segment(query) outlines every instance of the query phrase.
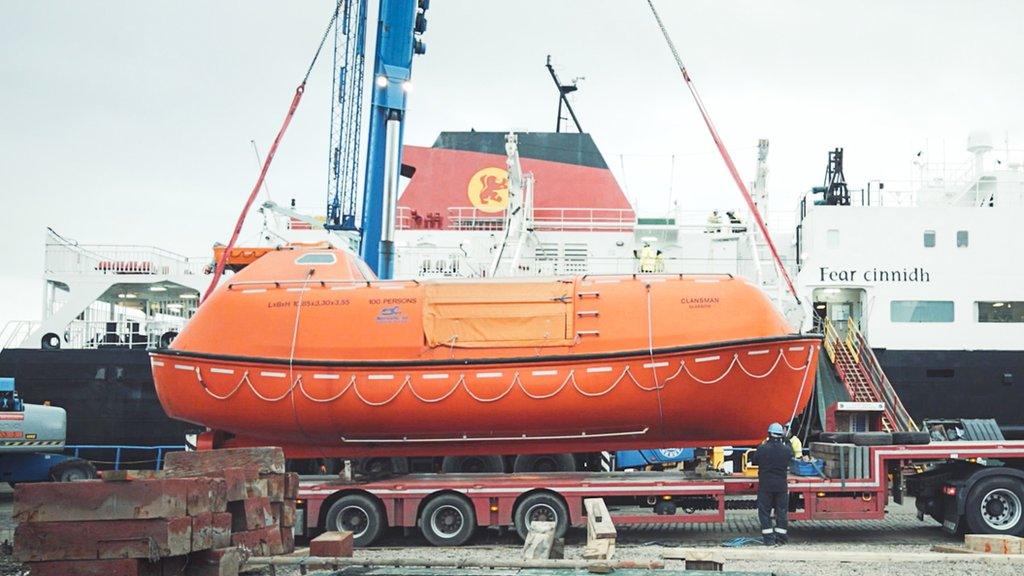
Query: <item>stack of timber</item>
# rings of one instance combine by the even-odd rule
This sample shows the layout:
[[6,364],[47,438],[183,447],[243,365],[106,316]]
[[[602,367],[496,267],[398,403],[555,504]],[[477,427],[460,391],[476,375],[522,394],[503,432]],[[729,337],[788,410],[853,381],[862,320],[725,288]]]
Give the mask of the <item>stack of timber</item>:
[[293,525],[298,476],[284,474],[284,458],[280,449],[259,448],[169,455],[165,471],[117,471],[104,474],[104,479],[64,483],[18,485],[15,491],[13,518],[18,524],[15,534],[14,553],[18,560],[26,563],[33,576],[77,574],[111,576],[161,576],[167,574],[201,576],[235,576],[250,555],[280,554],[294,549]]
[[230,482],[226,506],[231,515],[231,544],[244,548],[254,556],[268,556],[290,553],[295,550],[294,531],[296,512],[295,501],[298,491],[298,474],[292,473],[286,474],[283,451],[279,448],[244,448],[193,452],[175,452],[167,455],[163,474],[177,476],[198,476],[221,477]]
[[841,479],[867,478],[870,474],[870,451],[868,446],[857,446],[853,444],[839,443],[811,442],[809,447],[811,456],[824,461],[824,471],[830,478]]

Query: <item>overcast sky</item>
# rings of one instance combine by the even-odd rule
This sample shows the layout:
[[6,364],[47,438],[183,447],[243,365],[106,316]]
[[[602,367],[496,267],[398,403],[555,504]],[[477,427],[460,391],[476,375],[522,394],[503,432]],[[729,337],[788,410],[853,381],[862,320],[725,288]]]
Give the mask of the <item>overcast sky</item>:
[[[334,1],[2,1],[0,12],[0,321],[38,316],[45,226],[84,243],[149,243],[188,255],[206,255],[214,241],[225,240],[257,173],[250,139],[266,151],[326,24]],[[910,179],[912,155],[925,148],[959,161],[968,131],[982,128],[1020,148],[1024,131],[1024,2],[988,0],[698,1],[660,0],[657,5],[745,179],[753,178],[756,140],[769,138],[773,209],[790,209],[799,194],[822,180],[827,149],[845,146],[848,181],[858,188],[868,178]],[[585,76],[575,100],[577,113],[642,213],[664,212],[670,189],[685,209],[738,206],[740,202],[643,0],[433,0],[428,16],[427,55],[415,58],[405,143],[429,145],[441,130],[552,130],[557,100],[543,62],[552,54],[564,79]],[[275,201],[296,197],[300,205],[319,206],[325,201],[330,59],[322,58],[272,170],[269,183]]]

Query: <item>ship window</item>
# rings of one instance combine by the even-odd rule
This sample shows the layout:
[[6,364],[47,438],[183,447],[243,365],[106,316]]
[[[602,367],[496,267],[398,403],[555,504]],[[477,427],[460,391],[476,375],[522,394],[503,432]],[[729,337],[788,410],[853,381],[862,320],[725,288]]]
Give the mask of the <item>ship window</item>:
[[926,369],[926,376],[929,378],[954,378],[954,369]]
[[297,259],[296,258],[295,264],[300,265],[330,265],[336,263],[336,257],[333,253],[318,252],[304,254]]
[[969,232],[965,230],[958,230],[956,236],[956,246],[959,248],[964,247],[968,247],[969,243]]
[[839,247],[839,229],[829,229],[826,233],[826,244],[829,249],[834,249]]
[[985,323],[1024,323],[1024,301],[991,301],[987,302],[977,302],[978,322]]
[[890,302],[890,316],[892,322],[907,323],[923,323],[954,322],[954,303],[950,301],[899,301],[895,300]]
[[929,248],[935,247],[936,243],[936,235],[934,230],[925,230],[923,238],[924,247]]

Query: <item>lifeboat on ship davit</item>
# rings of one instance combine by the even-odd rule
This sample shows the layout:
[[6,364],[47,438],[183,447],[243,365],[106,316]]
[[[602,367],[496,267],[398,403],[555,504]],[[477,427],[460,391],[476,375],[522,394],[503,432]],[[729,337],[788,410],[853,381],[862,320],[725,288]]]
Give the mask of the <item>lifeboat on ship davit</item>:
[[652,275],[438,281],[378,281],[358,257],[337,249],[295,247],[269,252],[230,278],[205,302],[169,348],[151,353],[155,386],[168,415],[220,431],[242,443],[316,448],[319,454],[352,457],[398,455],[517,454],[670,446],[747,445],[759,442],[770,422],[785,421],[805,407],[813,388],[820,338],[793,333],[762,291],[749,282],[726,275]]

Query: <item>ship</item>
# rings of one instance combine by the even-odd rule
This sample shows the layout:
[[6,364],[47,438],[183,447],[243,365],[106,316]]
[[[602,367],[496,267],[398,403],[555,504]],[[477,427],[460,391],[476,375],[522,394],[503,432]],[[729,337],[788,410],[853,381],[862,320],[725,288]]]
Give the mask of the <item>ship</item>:
[[788,421],[804,410],[814,385],[820,336],[794,333],[766,295],[749,281],[727,275],[597,275],[511,279],[379,281],[353,253],[336,248],[287,246],[265,254],[226,281],[203,304],[168,349],[151,351],[155,386],[168,415],[225,433],[221,446],[276,444],[341,457],[563,453],[641,447],[757,444],[770,422]]
[[0,376],[15,378],[19,392],[26,403],[51,404],[67,410],[67,445],[108,445],[181,446],[193,426],[168,418],[160,407],[153,384],[147,349],[168,345],[196,310],[201,289],[210,276],[203,274],[210,258],[190,258],[155,246],[81,244],[48,228],[45,248],[43,317],[38,321],[16,320],[8,322],[0,333]]
[[858,189],[848,185],[843,174],[844,150],[830,151],[824,181],[801,196],[792,249],[795,276],[805,301],[805,329],[833,330],[841,337],[863,335],[905,406],[916,419],[994,418],[1008,437],[1024,437],[1024,287],[1017,261],[1024,248],[1019,222],[1024,218],[1024,153],[1006,146],[995,147],[990,134],[981,130],[968,134],[964,160],[945,161],[946,151],[912,153],[915,176],[911,181],[872,180]]

